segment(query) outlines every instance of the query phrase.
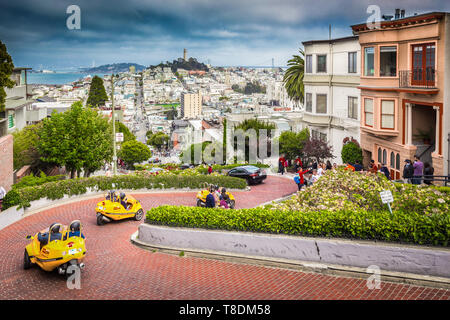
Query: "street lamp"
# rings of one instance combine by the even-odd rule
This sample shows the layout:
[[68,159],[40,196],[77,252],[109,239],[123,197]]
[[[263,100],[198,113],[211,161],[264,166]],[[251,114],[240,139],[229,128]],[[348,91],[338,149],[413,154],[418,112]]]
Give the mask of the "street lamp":
[[111,100],[112,98],[112,112],[113,132],[113,175],[116,175],[117,173],[117,159],[116,142],[116,138],[115,121],[115,117],[114,98],[114,74],[112,74],[111,77],[112,95]]

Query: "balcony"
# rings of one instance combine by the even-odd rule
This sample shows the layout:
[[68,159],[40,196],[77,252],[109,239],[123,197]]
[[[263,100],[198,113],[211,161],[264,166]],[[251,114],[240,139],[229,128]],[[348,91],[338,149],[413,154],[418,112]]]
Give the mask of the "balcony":
[[434,67],[429,67],[427,68],[421,68],[410,70],[405,70],[399,71],[399,88],[411,88],[432,89],[437,89],[436,82],[437,76],[437,72]]

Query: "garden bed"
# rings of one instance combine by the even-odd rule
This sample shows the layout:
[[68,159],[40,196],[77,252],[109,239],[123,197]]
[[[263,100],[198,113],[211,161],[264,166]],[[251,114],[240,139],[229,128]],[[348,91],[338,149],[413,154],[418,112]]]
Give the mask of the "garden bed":
[[[315,185],[295,194],[291,199],[260,208],[232,210],[198,208],[194,207],[166,206],[151,209],[147,212],[146,223],[171,226],[256,232],[304,236],[345,238],[350,239],[377,240],[392,242],[422,244],[448,247],[450,235],[450,216],[449,212],[450,196],[450,188],[417,186],[402,184],[395,184],[387,180],[384,176],[340,170],[328,171]],[[381,201],[379,191],[390,190],[393,194],[392,214]]]
[[36,186],[22,188],[18,189],[14,188],[6,194],[3,204],[4,209],[17,205],[20,207],[28,207],[31,201],[33,201],[45,198],[52,200],[61,199],[65,196],[81,195],[90,191],[105,191],[113,189],[119,190],[156,189],[169,189],[173,188],[178,189],[188,188],[193,189],[199,189],[204,187],[206,183],[218,185],[231,189],[245,189],[247,185],[246,181],[242,179],[224,176],[148,176],[122,175],[113,177],[95,176],[97,177],[71,179],[51,182]]

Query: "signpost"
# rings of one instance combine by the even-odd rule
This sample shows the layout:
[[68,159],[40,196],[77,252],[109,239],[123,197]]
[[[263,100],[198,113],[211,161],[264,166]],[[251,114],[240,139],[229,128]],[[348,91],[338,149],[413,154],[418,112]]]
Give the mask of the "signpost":
[[387,204],[390,212],[392,214],[391,206],[390,205],[394,200],[393,196],[390,190],[385,190],[381,192],[380,193],[381,199],[384,204]]

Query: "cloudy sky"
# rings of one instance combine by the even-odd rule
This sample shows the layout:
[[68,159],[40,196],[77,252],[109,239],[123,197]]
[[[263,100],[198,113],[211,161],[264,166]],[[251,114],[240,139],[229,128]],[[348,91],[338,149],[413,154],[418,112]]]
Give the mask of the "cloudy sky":
[[[187,48],[188,55],[216,66],[235,65],[257,66],[270,65],[273,57],[276,66],[285,66],[287,61],[301,46],[301,41],[328,38],[328,25],[332,24],[332,38],[352,35],[350,25],[365,22],[369,16],[367,9],[369,5],[379,5],[382,14],[393,14],[395,8],[405,8],[407,15],[435,11],[450,11],[450,0],[216,0],[9,0],[0,2],[0,40],[6,44],[16,66],[56,68],[87,66],[123,62],[133,62],[148,65],[182,57],[183,48]],[[66,13],[67,7],[73,4],[78,5],[81,11],[81,30],[69,30],[66,26],[66,21],[70,15]]]

